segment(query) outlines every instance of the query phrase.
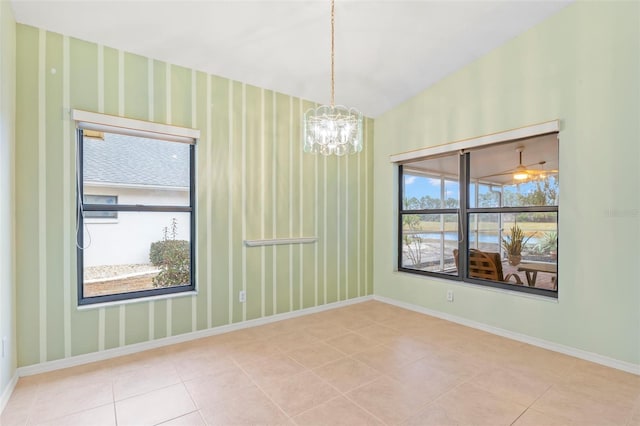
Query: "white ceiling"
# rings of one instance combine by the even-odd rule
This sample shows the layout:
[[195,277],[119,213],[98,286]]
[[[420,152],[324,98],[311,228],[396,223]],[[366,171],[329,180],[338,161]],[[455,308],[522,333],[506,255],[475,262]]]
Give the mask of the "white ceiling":
[[[101,44],[322,103],[328,103],[330,91],[330,40],[329,1],[292,0],[286,1],[187,1],[81,0],[69,1],[47,0],[12,0],[15,16],[18,22]],[[336,103],[358,108],[367,116],[376,117],[557,12],[573,0],[427,1],[408,1],[336,0]]]

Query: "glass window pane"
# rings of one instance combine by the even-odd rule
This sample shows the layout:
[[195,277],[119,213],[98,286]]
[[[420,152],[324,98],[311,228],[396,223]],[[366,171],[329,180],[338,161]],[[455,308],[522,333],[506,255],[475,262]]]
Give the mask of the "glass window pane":
[[121,212],[116,223],[84,223],[83,257],[84,297],[118,294],[167,287],[191,285],[190,272],[190,214],[181,212]]
[[539,206],[552,206],[558,204],[558,191],[559,187],[557,178],[553,176],[549,176],[544,179],[539,179],[535,181],[511,185],[505,185],[503,188],[504,193],[503,198],[503,206],[508,207]]
[[478,184],[478,207],[482,208],[491,207],[501,207],[502,190],[501,186],[490,185],[484,184]]
[[476,189],[477,185],[472,180],[469,185],[468,195],[469,199],[469,208],[475,208],[477,204],[476,197]]
[[[551,134],[497,145],[470,152],[470,179],[479,185],[477,207],[510,207],[533,206],[556,206],[558,202],[559,181],[558,166],[558,142],[557,135]],[[503,193],[500,201],[499,192]]]
[[422,215],[406,214],[402,216],[403,229],[402,240],[402,267],[424,271],[439,272],[457,276],[457,272],[453,252],[458,246],[458,214],[426,214]]
[[85,194],[106,193],[117,195],[119,204],[128,205],[165,205],[188,206],[190,202],[189,192],[190,186],[190,145],[186,144],[108,133],[104,133],[104,139],[84,137],[83,142],[83,189]]
[[459,157],[458,154],[418,161],[404,165],[402,178],[404,199],[403,204],[405,210],[452,208],[458,208],[460,195],[458,179],[458,163]]
[[491,257],[496,256],[500,261],[500,265],[496,265],[496,274],[493,278],[489,278],[478,271],[474,272],[472,267],[473,257],[480,257],[476,254],[469,253],[469,276],[473,278],[488,279],[514,285],[521,285],[552,290],[557,290],[557,253],[558,241],[556,212],[524,212],[514,213],[469,214],[469,246],[471,250],[478,251]]
[[445,179],[444,208],[459,208],[460,204],[460,186],[458,181],[454,181]]

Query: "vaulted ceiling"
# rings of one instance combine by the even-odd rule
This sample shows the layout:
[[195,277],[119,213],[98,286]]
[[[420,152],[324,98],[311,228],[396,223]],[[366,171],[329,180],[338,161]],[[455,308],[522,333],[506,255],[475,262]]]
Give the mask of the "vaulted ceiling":
[[[330,91],[330,28],[329,1],[290,0],[286,1],[179,1],[91,0],[57,1],[13,0],[15,18],[19,22],[112,47],[322,103],[328,103]],[[336,0],[336,103],[358,108],[367,116],[375,117],[394,107],[557,12],[572,0],[470,1],[408,1]]]

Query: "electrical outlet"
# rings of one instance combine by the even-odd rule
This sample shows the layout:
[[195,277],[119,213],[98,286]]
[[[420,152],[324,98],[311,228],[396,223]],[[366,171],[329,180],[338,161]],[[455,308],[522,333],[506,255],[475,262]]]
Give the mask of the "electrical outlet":
[[448,303],[449,302],[453,302],[454,298],[453,290],[448,290],[446,295]]
[[245,303],[246,301],[246,292],[243,290],[242,289],[239,293],[239,302],[241,303]]

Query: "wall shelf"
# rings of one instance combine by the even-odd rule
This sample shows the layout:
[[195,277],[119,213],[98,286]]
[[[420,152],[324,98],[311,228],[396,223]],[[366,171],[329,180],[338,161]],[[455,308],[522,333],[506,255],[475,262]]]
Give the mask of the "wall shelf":
[[272,239],[250,240],[244,240],[245,245],[248,247],[255,247],[277,245],[300,244],[308,244],[317,242],[317,237],[301,237],[299,238],[284,238]]

